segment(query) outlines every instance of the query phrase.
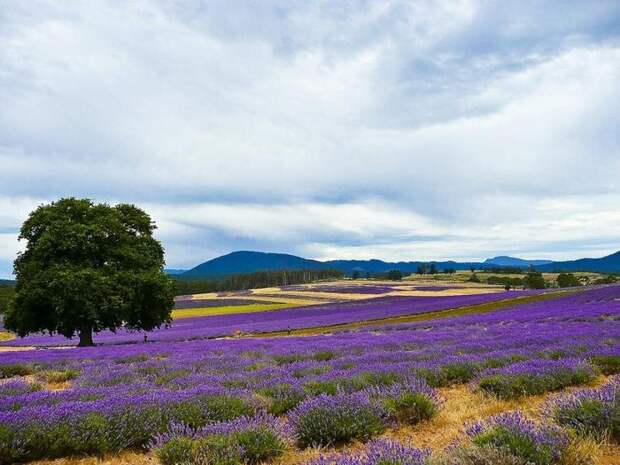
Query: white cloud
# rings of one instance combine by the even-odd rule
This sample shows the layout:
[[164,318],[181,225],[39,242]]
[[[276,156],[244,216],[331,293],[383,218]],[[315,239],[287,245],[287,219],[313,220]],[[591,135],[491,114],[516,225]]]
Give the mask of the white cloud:
[[457,257],[482,258],[497,251],[546,256],[575,256],[592,246],[598,252],[614,250],[613,231],[618,225],[614,210],[598,202],[620,195],[620,145],[616,131],[620,121],[620,77],[619,6],[613,2],[561,2],[574,21],[560,21],[553,6],[469,1],[421,2],[258,2],[135,2],[128,5],[101,1],[7,3],[0,13],[0,212],[0,233],[4,234],[0,270],[6,274],[15,231],[31,205],[71,194],[106,201],[132,201],[144,206],[159,220],[170,266],[186,266],[236,248],[272,248],[317,256],[357,256],[442,258]]

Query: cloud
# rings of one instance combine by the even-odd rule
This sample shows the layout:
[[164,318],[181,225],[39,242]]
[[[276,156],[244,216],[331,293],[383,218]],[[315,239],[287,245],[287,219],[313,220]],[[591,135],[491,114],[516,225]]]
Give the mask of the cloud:
[[[0,257],[0,274],[6,274],[17,247],[15,232],[31,207],[65,195],[89,196],[101,201],[130,201],[146,207],[158,221],[170,266],[187,266],[235,248],[260,248],[302,253],[316,257],[355,256],[442,258],[457,257],[482,258],[491,253],[507,251],[544,256],[576,256],[592,247],[600,254],[619,248],[611,238],[617,225],[613,208],[600,205],[620,195],[620,145],[617,134],[620,117],[620,6],[615,2],[478,2],[474,1],[414,2],[395,1],[299,2],[134,2],[128,5],[99,1],[60,3],[42,0],[32,3],[9,1],[0,13]],[[564,205],[560,218],[551,206]]]

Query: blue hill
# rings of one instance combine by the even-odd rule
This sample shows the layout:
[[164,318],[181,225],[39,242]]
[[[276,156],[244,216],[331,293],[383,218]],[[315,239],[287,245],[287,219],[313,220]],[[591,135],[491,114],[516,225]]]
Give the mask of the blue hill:
[[620,272],[620,251],[601,258],[586,258],[570,261],[557,262],[537,267],[538,271],[580,271],[603,272]]
[[486,265],[490,265],[504,267],[516,267],[525,268],[531,266],[538,266],[553,263],[551,260],[530,260],[507,256],[498,256],[496,257],[487,259],[483,262],[485,266]]

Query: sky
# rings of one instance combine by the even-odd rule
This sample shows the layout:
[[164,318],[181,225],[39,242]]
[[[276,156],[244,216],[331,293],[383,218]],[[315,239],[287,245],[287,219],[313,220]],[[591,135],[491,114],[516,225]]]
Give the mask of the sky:
[[78,196],[109,203],[128,202],[144,208],[158,224],[157,236],[165,247],[168,268],[187,268],[233,250],[257,250],[292,253],[316,259],[377,258],[388,260],[476,260],[498,255],[556,259],[602,256],[620,249],[620,7],[618,0],[423,1],[330,1],[142,0],[127,2],[90,0],[0,0],[0,277],[10,277],[14,257],[26,245],[17,241],[19,227],[33,208],[63,197]]

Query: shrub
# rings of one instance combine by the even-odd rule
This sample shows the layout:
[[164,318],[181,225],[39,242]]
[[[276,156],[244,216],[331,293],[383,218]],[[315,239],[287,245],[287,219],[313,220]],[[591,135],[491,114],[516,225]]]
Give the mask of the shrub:
[[323,350],[325,351],[320,351],[314,354],[312,358],[317,361],[328,361],[334,359],[336,355],[333,351]]
[[254,415],[255,411],[255,407],[247,400],[241,397],[222,395],[203,395],[192,399],[172,404],[169,408],[171,419],[176,422],[185,424],[194,428],[198,428],[207,425],[207,424],[232,420],[242,416]]
[[175,437],[171,439],[159,448],[156,453],[162,465],[243,465],[243,451],[232,439],[224,436],[216,435],[201,439],[193,439],[186,437]]
[[41,380],[47,383],[61,383],[69,381],[75,379],[79,375],[79,371],[74,369],[67,369],[63,370],[45,370],[37,372],[36,377]]
[[273,356],[274,361],[279,365],[284,365],[305,360],[308,357],[302,354],[294,353],[293,354],[283,355],[279,355]]
[[620,355],[596,355],[590,358],[592,362],[604,375],[612,375],[620,373]]
[[260,414],[254,417],[241,417],[231,421],[208,426],[199,431],[197,435],[207,437],[215,435],[228,438],[231,442],[241,453],[244,463],[255,464],[272,459],[283,454],[289,441],[288,432],[283,421],[273,416],[265,414]]
[[430,459],[426,465],[524,465],[524,460],[513,455],[505,449],[488,446],[477,447],[473,446],[466,447],[462,446],[451,448],[444,453]]
[[7,365],[0,365],[0,379],[5,378],[9,378],[17,376],[25,376],[33,374],[34,370],[31,366],[23,364],[9,364]]
[[405,380],[404,376],[402,374],[391,371],[379,371],[375,372],[367,371],[369,372],[364,372],[344,380],[343,384],[352,391],[356,391],[373,386],[389,386]]
[[264,425],[233,433],[231,440],[241,448],[245,462],[252,464],[257,464],[282,455],[285,449],[285,444],[275,431]]
[[578,361],[564,360],[557,361],[551,360],[532,360],[521,362],[499,369],[486,370],[477,381],[478,387],[485,392],[494,394],[501,399],[513,399],[521,396],[534,395],[561,389],[568,386],[582,384],[588,382],[594,378],[594,373],[590,365]]
[[135,363],[144,362],[148,360],[149,360],[149,356],[146,354],[137,354],[135,355],[131,355],[117,358],[113,361],[118,364],[124,364]]
[[620,378],[616,378],[600,388],[582,390],[575,393],[562,395],[549,401],[544,407],[544,411],[559,425],[572,429],[578,434],[584,436],[590,436],[598,440],[608,438],[620,443]]
[[422,450],[390,440],[378,439],[370,442],[367,446],[365,450],[354,455],[348,454],[342,454],[323,456],[309,462],[307,465],[414,465],[424,465],[426,460],[429,456],[430,452],[426,450]]
[[429,419],[435,414],[436,410],[435,406],[431,400],[423,394],[414,392],[401,392],[398,396],[387,399],[383,402],[386,411],[394,417],[398,422],[413,425],[423,420]]
[[421,380],[417,379],[412,379],[405,383],[397,384],[387,387],[370,389],[367,391],[370,397],[379,401],[386,412],[389,418],[400,423],[414,425],[433,416],[439,408],[439,402],[435,392]]
[[300,447],[317,446],[322,446],[359,440],[365,442],[385,429],[384,419],[386,415],[383,409],[371,402],[367,395],[363,393],[349,395],[323,395],[304,401],[288,415],[296,439]]
[[417,367],[412,370],[412,372],[415,376],[420,378],[424,380],[430,387],[442,387],[442,381],[440,375],[439,370],[435,370],[430,368],[422,367]]
[[333,395],[337,394],[339,386],[336,380],[322,381],[317,381],[313,380],[308,382],[304,384],[303,388],[306,393],[312,396],[327,395]]
[[494,357],[488,358],[484,360],[483,365],[486,368],[501,368],[508,365],[513,363],[527,360],[527,356],[517,354],[513,354],[515,355],[500,357]]
[[525,287],[532,289],[543,289],[547,286],[543,276],[540,272],[529,271],[523,280]]
[[463,362],[455,362],[444,365],[440,368],[440,384],[444,386],[457,383],[465,383],[471,381],[476,376],[480,369],[478,364],[468,361]]
[[170,440],[159,448],[156,453],[156,454],[162,465],[185,465],[194,463],[194,453],[195,441],[189,438],[183,437],[175,437]]
[[607,276],[596,279],[593,284],[612,284],[617,282],[618,280],[619,279],[612,275],[607,275]]
[[249,416],[255,414],[255,407],[252,405],[245,399],[239,397],[229,396],[209,396],[206,401],[206,405],[208,412],[208,418],[210,422],[219,422],[232,420],[242,416]]
[[474,445],[485,447],[493,447],[507,450],[511,454],[520,458],[524,461],[536,465],[549,465],[561,459],[568,444],[567,436],[559,428],[548,425],[539,426],[524,417],[518,412],[511,412],[498,415],[487,420],[472,425],[467,429],[467,433],[471,438]]
[[233,438],[219,435],[215,435],[195,441],[193,451],[193,462],[197,465],[242,465],[244,461],[243,449],[237,444]]
[[481,364],[476,362],[468,361],[458,361],[447,363],[438,367],[416,367],[411,371],[415,376],[423,379],[430,387],[443,387],[455,384],[460,384],[468,382],[475,378],[481,369]]
[[281,415],[296,407],[305,398],[305,394],[302,389],[285,384],[279,384],[263,388],[257,392],[268,399],[268,404],[267,409],[269,413],[276,415]]
[[39,391],[42,389],[42,386],[37,383],[33,383],[21,380],[12,380],[6,382],[0,383],[0,398],[4,397],[15,396],[25,394],[32,392]]
[[581,282],[579,280],[574,274],[570,273],[560,273],[557,278],[557,283],[560,288],[573,287],[580,286]]

